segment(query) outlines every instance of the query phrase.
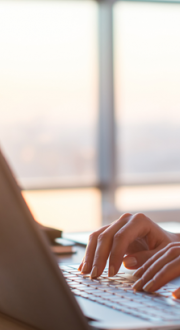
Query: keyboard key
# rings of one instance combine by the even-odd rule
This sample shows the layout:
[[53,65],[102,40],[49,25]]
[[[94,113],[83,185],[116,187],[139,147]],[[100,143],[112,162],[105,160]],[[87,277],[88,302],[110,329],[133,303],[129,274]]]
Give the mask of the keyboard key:
[[106,306],[114,309],[123,311],[125,313],[130,314],[139,318],[151,321],[156,323],[162,321],[167,322],[169,321],[178,322],[180,318],[180,302],[172,298],[170,289],[166,286],[159,290],[158,293],[150,294],[143,292],[134,292],[131,286],[135,279],[130,274],[118,274],[112,278],[107,278],[107,271],[102,274],[98,279],[93,280],[87,275],[80,274],[77,270],[66,266],[63,269],[65,278],[73,293],[83,297],[92,301],[95,301]]

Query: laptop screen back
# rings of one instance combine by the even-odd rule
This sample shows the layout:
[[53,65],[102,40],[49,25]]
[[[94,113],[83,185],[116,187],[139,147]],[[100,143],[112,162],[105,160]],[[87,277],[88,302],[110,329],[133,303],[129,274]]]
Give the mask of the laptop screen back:
[[5,159],[0,150],[0,312],[4,313],[36,328],[42,330],[56,330],[89,329],[87,323],[68,287],[44,237],[33,218],[22,196],[19,188]]

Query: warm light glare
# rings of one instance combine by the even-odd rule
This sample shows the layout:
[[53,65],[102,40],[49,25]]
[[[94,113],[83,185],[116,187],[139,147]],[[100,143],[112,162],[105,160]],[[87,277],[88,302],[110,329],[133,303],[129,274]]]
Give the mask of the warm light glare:
[[67,180],[91,182],[96,179],[96,132],[98,108],[98,74],[97,33],[97,3],[90,1],[81,2],[77,1],[21,1],[0,1],[0,109],[0,140],[4,151],[11,163],[18,177],[30,179],[47,178],[63,178],[63,183]]
[[26,201],[29,206],[34,217],[37,221],[44,225],[57,228],[67,232],[90,231],[95,230],[99,228],[101,224],[101,197],[100,192],[96,189],[82,189],[72,190],[66,189],[68,190],[60,190],[38,191],[24,191],[23,195]]
[[139,186],[130,186],[118,188],[116,192],[116,206],[123,212],[142,212],[148,210],[148,211],[153,210],[171,210],[180,208],[180,185],[173,185]]
[[149,178],[149,173],[154,183],[160,174],[161,182],[171,182],[172,177],[176,175],[179,182],[180,174],[180,95],[179,91],[180,81],[180,45],[179,41],[180,35],[180,5],[169,3],[154,3],[129,1],[125,2],[121,1],[116,3],[114,8],[115,66],[115,94],[117,129],[118,165],[117,164],[119,182],[128,183],[137,183],[143,181],[146,183]]

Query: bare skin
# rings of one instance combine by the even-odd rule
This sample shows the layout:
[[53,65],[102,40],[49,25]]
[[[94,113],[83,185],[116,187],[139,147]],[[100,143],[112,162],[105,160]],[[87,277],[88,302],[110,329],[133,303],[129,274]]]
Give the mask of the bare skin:
[[[180,234],[175,234],[165,231],[143,214],[125,214],[118,219],[118,220],[107,226],[103,227],[90,235],[85,255],[82,262],[79,267],[80,271],[85,274],[91,273],[91,278],[95,278],[101,275],[106,265],[107,260],[109,256],[109,269],[108,273],[110,277],[114,276],[118,271],[123,261],[126,268],[138,270],[135,275],[141,278],[134,284],[134,290],[141,290],[143,288],[150,292],[154,291],[158,289],[173,278],[180,276]],[[173,262],[173,275],[168,275],[170,273],[167,268],[168,273],[159,284],[162,273],[158,276],[158,272],[162,272],[162,267],[168,268],[168,264]],[[145,285],[152,279],[155,281],[151,287],[145,289]],[[168,252],[171,256],[168,260],[166,256]],[[177,256],[173,259],[172,253]],[[171,243],[175,243],[175,247],[171,245]],[[175,250],[177,252],[171,252],[171,249]],[[175,294],[180,296],[180,292]],[[161,265],[158,269],[157,264]],[[156,275],[159,280],[156,280]]]
[[[180,241],[175,243],[170,243],[163,249],[158,252],[152,257],[141,267],[133,274],[136,276],[141,278],[134,284],[133,288],[138,291],[142,289],[147,292],[153,292],[159,289],[170,281],[179,276],[180,276]],[[173,297],[180,299],[180,288],[173,292]]]

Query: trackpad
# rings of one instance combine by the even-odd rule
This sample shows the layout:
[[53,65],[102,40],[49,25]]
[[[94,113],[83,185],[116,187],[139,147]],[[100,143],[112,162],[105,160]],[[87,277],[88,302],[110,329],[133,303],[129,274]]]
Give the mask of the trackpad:
[[[146,327],[150,327],[150,323],[148,322],[143,321],[137,318],[130,315],[128,315],[120,311],[113,310],[113,309],[81,297],[77,296],[75,296],[75,297],[81,308],[85,316],[87,316],[90,320],[90,324],[91,324],[99,328],[106,329],[122,329],[120,328],[126,329],[141,328],[145,329]],[[97,321],[92,321],[95,320]]]

